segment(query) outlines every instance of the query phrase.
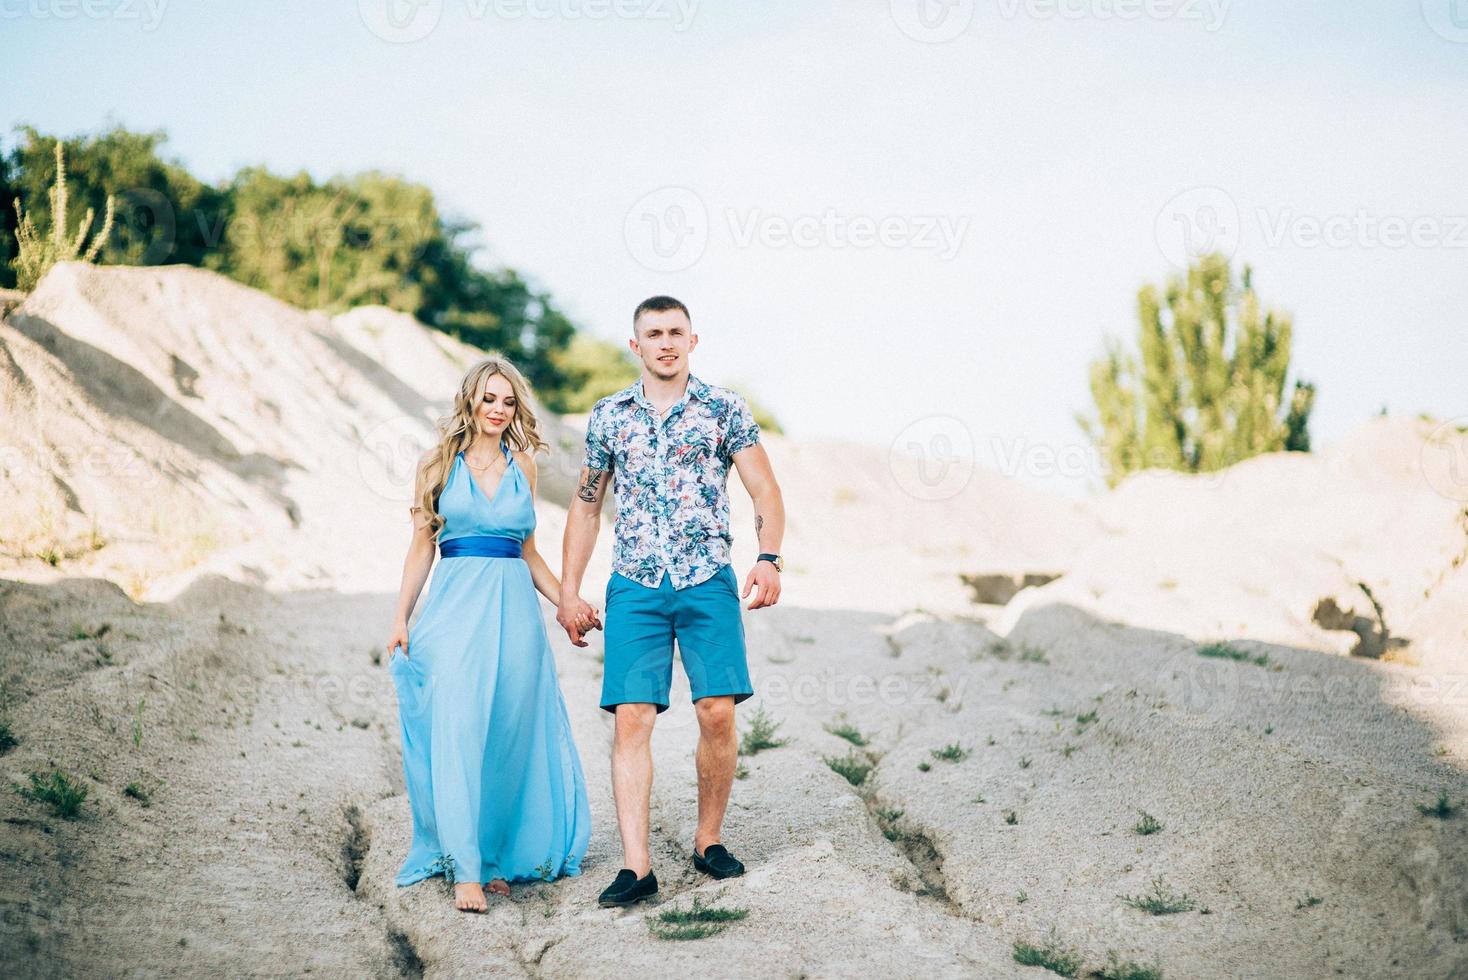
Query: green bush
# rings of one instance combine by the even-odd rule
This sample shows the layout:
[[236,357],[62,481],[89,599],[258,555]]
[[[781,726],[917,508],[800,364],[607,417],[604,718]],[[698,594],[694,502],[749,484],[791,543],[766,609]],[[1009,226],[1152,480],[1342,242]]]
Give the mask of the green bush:
[[1090,366],[1090,386],[1097,414],[1077,420],[1095,442],[1106,466],[1108,483],[1114,485],[1131,472],[1153,467],[1192,472],[1211,472],[1265,452],[1309,449],[1308,419],[1313,406],[1314,386],[1297,380],[1288,400],[1284,393],[1291,360],[1292,322],[1290,315],[1264,308],[1252,285],[1252,271],[1245,266],[1241,284],[1235,286],[1228,260],[1219,254],[1200,258],[1183,277],[1172,277],[1160,291],[1149,283],[1138,293],[1138,355],[1125,351],[1116,340],[1108,340],[1106,354]]

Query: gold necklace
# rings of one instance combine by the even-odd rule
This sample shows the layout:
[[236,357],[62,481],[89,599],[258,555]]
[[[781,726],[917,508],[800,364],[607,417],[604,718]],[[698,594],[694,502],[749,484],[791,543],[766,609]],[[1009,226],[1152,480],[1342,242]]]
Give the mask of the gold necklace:
[[470,461],[466,453],[464,457],[465,464],[473,470],[482,472],[492,468],[497,460],[493,460],[489,463],[481,466],[477,466]]

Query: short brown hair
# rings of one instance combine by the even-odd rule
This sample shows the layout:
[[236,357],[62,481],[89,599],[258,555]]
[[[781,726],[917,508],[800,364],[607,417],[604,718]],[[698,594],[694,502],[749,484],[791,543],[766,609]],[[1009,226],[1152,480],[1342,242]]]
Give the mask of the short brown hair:
[[673,297],[664,295],[657,295],[646,299],[639,304],[634,312],[633,320],[634,332],[638,318],[645,312],[661,312],[671,310],[678,310],[684,313],[691,323],[691,316],[685,304]]

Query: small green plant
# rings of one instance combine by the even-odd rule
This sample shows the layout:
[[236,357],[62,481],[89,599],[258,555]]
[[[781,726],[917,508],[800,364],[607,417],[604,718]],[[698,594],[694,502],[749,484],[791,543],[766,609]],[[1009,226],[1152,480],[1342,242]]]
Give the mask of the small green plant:
[[1026,643],[1021,646],[1019,657],[1020,662],[1045,664],[1048,663],[1045,651],[1040,647]]
[[451,854],[442,854],[430,865],[429,876],[442,875],[446,890],[452,895],[456,879],[455,860]]
[[1313,895],[1307,894],[1304,898],[1297,900],[1296,907],[1297,911],[1317,906],[1323,903],[1323,899]]
[[133,722],[132,735],[133,744],[135,749],[140,747],[142,736],[142,714],[146,698],[144,695],[139,701],[135,713]]
[[1063,758],[1068,759],[1074,752],[1078,750],[1079,746],[1067,743],[1059,751]]
[[1140,819],[1133,829],[1135,833],[1145,836],[1155,834],[1163,829],[1163,825],[1154,817],[1145,811],[1139,811],[1141,815]]
[[661,940],[696,940],[715,935],[723,931],[730,923],[745,919],[749,914],[746,908],[727,908],[705,904],[700,896],[695,895],[690,910],[666,909],[647,919],[651,933]]
[[1090,975],[1097,980],[1162,980],[1163,975],[1158,965],[1144,965],[1131,961],[1121,961],[1114,951],[1108,951],[1108,961],[1105,966],[1093,971]]
[[1196,652],[1202,657],[1217,659],[1226,659],[1238,662],[1248,662],[1260,667],[1268,665],[1268,653],[1263,653],[1255,656],[1226,642],[1213,642],[1199,647]]
[[1447,788],[1442,788],[1435,802],[1428,804],[1417,804],[1417,808],[1423,815],[1435,817],[1441,819],[1448,819],[1458,812],[1463,805],[1461,801],[1456,804],[1451,803]]
[[1084,713],[1077,715],[1076,720],[1078,727],[1083,727],[1093,723],[1098,719],[1098,714],[1097,710],[1093,709]]
[[8,720],[0,720],[0,755],[6,754],[19,744],[18,740],[14,733]]
[[905,837],[902,831],[898,828],[897,823],[903,815],[904,811],[900,809],[880,809],[874,812],[880,828],[886,840],[895,842]]
[[75,820],[80,814],[82,805],[88,793],[87,788],[60,770],[54,769],[48,774],[44,775],[38,772],[29,773],[30,787],[15,786],[21,796],[31,801],[49,805],[53,815],[69,820]]
[[829,733],[844,740],[857,747],[864,747],[869,744],[869,740],[859,729],[847,723],[832,726],[828,725],[825,730]]
[[124,795],[139,802],[139,804],[145,808],[149,807],[151,803],[151,794],[139,783],[135,781],[128,783],[124,790]]
[[873,767],[869,758],[853,749],[848,751],[847,755],[839,757],[823,757],[826,764],[836,773],[846,779],[848,783],[854,786],[860,786],[866,779]]
[[954,742],[937,749],[930,750],[930,754],[933,759],[941,761],[958,762],[962,761],[970,755],[970,750],[963,748],[959,743]]
[[1029,769],[1033,761],[1028,756],[1020,758],[1019,763],[1019,769]]
[[766,714],[762,706],[750,716],[750,725],[741,738],[738,751],[741,755],[752,756],[763,750],[776,748],[787,744],[788,739],[774,737],[780,725]]
[[750,773],[748,767],[741,758],[737,763],[734,775],[736,779],[747,779]]
[[1006,825],[1016,825],[1019,821],[1018,817],[1015,811],[1011,810],[1006,810],[1003,814],[1003,818]]
[[932,766],[930,762],[926,761],[922,761],[918,763],[916,768],[921,772],[927,772],[931,770]]
[[108,195],[103,226],[85,252],[81,250],[91,229],[95,214],[93,209],[88,209],[74,238],[68,232],[68,195],[63,141],[57,139],[55,149],[57,173],[55,185],[49,189],[52,228],[50,236],[43,236],[37,229],[29,213],[25,212],[18,197],[13,201],[18,223],[15,230],[17,253],[11,264],[15,271],[17,289],[30,292],[50,268],[57,262],[78,260],[92,263],[111,234],[114,216],[114,199]]
[[985,797],[981,794],[974,796],[971,800],[972,803],[977,804],[983,804],[987,802]]
[[1185,894],[1175,895],[1166,888],[1161,874],[1153,878],[1153,888],[1151,893],[1137,896],[1120,896],[1127,906],[1139,909],[1155,916],[1179,913],[1196,908],[1196,903]]
[[1013,959],[1021,965],[1042,967],[1063,977],[1072,978],[1076,976],[1082,965],[1082,959],[1076,952],[1062,945],[1053,932],[1041,946],[1022,941],[1015,942],[1013,946]]
[[1026,890],[1022,889],[1016,894],[1015,899],[1017,904],[1025,904],[1029,899]]

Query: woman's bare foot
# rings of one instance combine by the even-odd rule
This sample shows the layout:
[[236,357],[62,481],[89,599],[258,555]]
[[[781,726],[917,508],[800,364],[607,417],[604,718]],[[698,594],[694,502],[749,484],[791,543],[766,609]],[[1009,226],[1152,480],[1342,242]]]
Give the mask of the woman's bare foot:
[[508,897],[510,893],[510,889],[508,883],[502,879],[493,879],[484,889],[492,894]]
[[456,883],[454,887],[454,898],[456,910],[475,912],[487,912],[487,904],[482,887],[478,882],[470,883]]

